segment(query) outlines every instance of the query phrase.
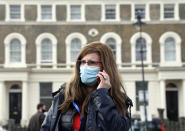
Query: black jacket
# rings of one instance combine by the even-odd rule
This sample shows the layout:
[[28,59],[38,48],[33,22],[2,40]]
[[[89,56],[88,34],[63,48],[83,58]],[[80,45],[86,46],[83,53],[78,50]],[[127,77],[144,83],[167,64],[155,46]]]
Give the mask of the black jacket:
[[[86,121],[84,129],[86,131],[128,131],[131,125],[130,124],[131,118],[127,111],[127,113],[125,117],[121,117],[118,112],[112,99],[109,94],[107,89],[106,88],[103,88],[96,90],[93,94],[88,106],[88,113],[86,117]],[[58,105],[59,105],[63,102],[64,98],[64,89],[61,89],[61,90],[54,94],[55,95],[54,98],[52,105],[49,110],[47,115],[42,125],[41,130],[42,131],[58,131],[59,118],[61,115],[60,111],[58,109]]]

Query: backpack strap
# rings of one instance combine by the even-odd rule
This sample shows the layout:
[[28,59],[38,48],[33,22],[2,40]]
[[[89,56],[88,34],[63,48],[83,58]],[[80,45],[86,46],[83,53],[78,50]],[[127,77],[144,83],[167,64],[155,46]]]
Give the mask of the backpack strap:
[[[133,107],[133,103],[131,99],[127,96],[126,101],[127,110],[128,108],[129,110],[130,123],[130,126],[132,126],[131,112],[131,107]],[[132,129],[131,128],[131,130],[132,130]]]
[[131,119],[131,107],[133,107],[133,103],[131,99],[127,96],[126,101],[126,107],[129,108],[130,117]]
[[133,103],[131,99],[127,96],[126,101],[126,103],[127,109],[130,105],[132,108],[133,104]]

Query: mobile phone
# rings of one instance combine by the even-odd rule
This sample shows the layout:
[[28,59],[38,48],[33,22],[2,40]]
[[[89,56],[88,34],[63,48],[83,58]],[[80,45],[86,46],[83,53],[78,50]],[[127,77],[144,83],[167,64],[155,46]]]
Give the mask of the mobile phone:
[[98,81],[98,84],[101,82],[100,77],[97,77]]
[[[97,77],[98,81],[98,85],[101,81],[100,77]],[[103,68],[99,71],[102,72],[103,72]]]

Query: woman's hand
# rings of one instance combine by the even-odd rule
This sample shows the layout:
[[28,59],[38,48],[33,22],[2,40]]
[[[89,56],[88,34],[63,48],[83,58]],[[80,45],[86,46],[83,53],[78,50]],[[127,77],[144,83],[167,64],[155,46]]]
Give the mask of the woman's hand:
[[97,88],[98,89],[103,88],[107,88],[107,89],[111,88],[110,80],[109,76],[105,71],[104,69],[103,72],[99,72],[97,76],[100,80],[100,82]]

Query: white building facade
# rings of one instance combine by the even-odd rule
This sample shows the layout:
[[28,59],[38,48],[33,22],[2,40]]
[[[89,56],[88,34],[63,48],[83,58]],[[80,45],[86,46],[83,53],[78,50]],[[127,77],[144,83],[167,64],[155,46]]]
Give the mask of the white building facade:
[[29,119],[36,111],[37,104],[41,102],[46,104],[48,109],[52,102],[51,92],[58,90],[61,86],[69,80],[73,73],[73,66],[77,55],[81,48],[92,41],[100,41],[110,46],[115,56],[118,67],[123,80],[124,85],[128,95],[132,100],[134,105],[132,109],[132,117],[140,117],[141,110],[140,107],[141,104],[139,100],[143,99],[142,90],[141,59],[139,55],[140,48],[138,46],[140,39],[140,35],[133,25],[136,21],[135,15],[137,10],[141,10],[143,19],[147,24],[143,26],[141,35],[145,45],[144,48],[145,52],[144,57],[145,84],[147,88],[147,113],[153,118],[159,117],[157,109],[164,109],[164,118],[171,120],[178,120],[178,118],[185,117],[185,30],[185,2],[182,0],[157,0],[153,1],[143,0],[138,1],[136,0],[105,0],[41,0],[0,0],[0,94],[0,125],[6,125],[9,119],[14,119],[16,124],[21,124],[23,127],[28,125]]

